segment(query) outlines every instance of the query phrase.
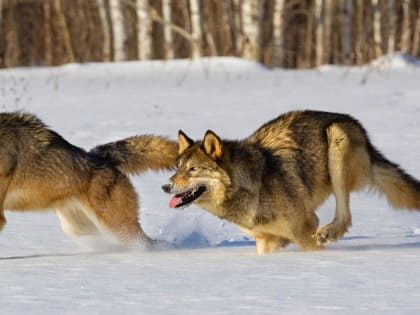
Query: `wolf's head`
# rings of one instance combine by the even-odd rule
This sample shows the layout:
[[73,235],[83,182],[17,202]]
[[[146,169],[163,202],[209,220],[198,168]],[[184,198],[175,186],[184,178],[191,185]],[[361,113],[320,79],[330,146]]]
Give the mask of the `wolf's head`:
[[176,165],[177,171],[170,179],[170,183],[161,187],[166,192],[174,195],[168,205],[172,208],[181,208],[186,207],[195,202],[200,206],[207,209],[213,207],[223,200],[226,188],[230,182],[228,174],[223,168],[224,152],[223,144],[219,137],[213,132],[209,130],[205,135],[203,141],[195,142],[180,131],[178,136],[179,148],[179,156]]

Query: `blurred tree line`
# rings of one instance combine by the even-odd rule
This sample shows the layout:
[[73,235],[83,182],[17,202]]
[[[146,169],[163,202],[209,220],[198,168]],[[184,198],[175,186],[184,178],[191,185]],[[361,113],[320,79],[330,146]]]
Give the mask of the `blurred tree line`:
[[70,62],[90,62],[155,59],[196,58],[203,56],[236,56],[258,61],[269,66],[291,68],[309,68],[324,64],[364,64],[379,56],[401,50],[415,57],[420,58],[420,0],[0,0],[0,67],[57,65]]

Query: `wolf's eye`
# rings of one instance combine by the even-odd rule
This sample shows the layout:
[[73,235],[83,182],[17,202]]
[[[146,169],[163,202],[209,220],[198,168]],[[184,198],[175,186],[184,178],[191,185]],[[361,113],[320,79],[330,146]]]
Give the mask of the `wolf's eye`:
[[196,167],[192,167],[188,170],[191,172],[196,170]]

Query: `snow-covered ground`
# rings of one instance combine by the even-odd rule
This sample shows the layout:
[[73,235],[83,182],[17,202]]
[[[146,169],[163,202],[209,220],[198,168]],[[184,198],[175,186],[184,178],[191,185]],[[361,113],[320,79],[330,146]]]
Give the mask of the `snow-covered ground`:
[[[168,209],[169,197],[159,189],[171,173],[150,173],[132,179],[141,197],[141,223],[151,237],[173,244],[175,248],[160,251],[87,249],[87,240],[75,243],[62,232],[54,213],[6,213],[8,224],[0,236],[0,314],[366,314],[420,314],[420,213],[391,210],[383,199],[366,193],[352,194],[353,227],[344,239],[319,252],[302,252],[293,245],[273,255],[256,256],[253,242],[244,236],[236,227],[194,207],[179,211]],[[350,113],[359,119],[368,130],[373,142],[389,159],[400,164],[411,174],[420,179],[420,69],[417,62],[398,55],[379,60],[366,68],[351,68],[324,66],[318,70],[272,71],[243,60],[228,58],[187,61],[76,65],[38,69],[13,69],[0,71],[0,107],[2,111],[24,109],[38,115],[48,124],[71,142],[86,149],[98,144],[137,134],[150,133],[176,137],[178,129],[183,129],[190,137],[201,138],[208,128],[227,138],[241,138],[248,135],[265,122],[286,111],[297,109],[314,109]],[[333,218],[334,203],[331,199],[318,211],[323,225]]]

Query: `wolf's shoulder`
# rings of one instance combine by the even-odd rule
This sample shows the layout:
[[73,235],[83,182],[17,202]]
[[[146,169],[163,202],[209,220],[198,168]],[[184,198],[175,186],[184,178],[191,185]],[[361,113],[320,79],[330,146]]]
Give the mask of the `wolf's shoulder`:
[[14,111],[12,112],[4,112],[0,113],[0,122],[1,126],[8,126],[36,128],[40,128],[43,129],[48,127],[40,118],[33,114],[23,111]]

